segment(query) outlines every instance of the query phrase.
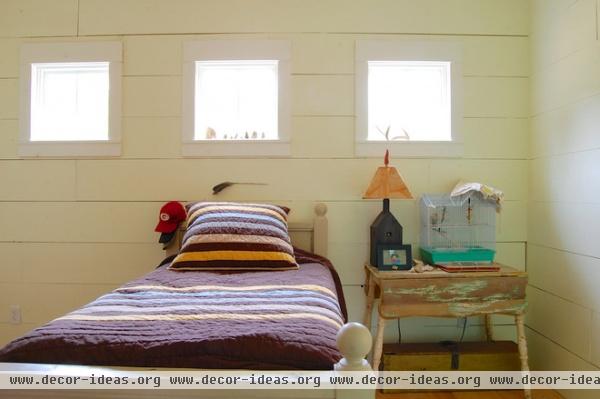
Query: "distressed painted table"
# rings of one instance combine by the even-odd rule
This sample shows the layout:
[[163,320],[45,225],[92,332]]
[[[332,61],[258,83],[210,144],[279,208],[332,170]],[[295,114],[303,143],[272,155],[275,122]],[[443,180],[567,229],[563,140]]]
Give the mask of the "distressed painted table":
[[526,307],[525,293],[527,282],[527,273],[502,265],[499,272],[471,272],[449,273],[439,270],[422,273],[412,273],[408,271],[380,271],[369,264],[365,264],[366,280],[365,287],[367,302],[363,323],[370,329],[374,299],[379,298],[377,330],[373,352],[373,369],[378,370],[382,352],[384,328],[387,320],[408,317],[451,317],[455,318],[481,315],[485,315],[487,340],[493,340],[492,331],[491,314],[513,315],[516,321],[521,368],[524,372],[529,370],[524,325],[524,314]]

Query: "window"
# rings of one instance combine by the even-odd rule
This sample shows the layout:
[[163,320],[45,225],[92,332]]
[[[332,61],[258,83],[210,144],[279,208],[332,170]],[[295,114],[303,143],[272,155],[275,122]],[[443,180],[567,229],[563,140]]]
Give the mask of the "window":
[[279,156],[289,155],[290,110],[289,105],[290,46],[288,42],[276,40],[207,40],[186,43],[184,48],[183,117],[183,156],[196,156],[272,155]]
[[450,88],[450,62],[414,61],[368,61],[368,141],[384,140],[451,141]]
[[89,63],[35,63],[31,65],[31,141],[45,141],[108,140],[108,103],[109,83],[108,74],[109,62],[91,62]]
[[278,61],[274,60],[254,61],[238,60],[240,61],[196,61],[195,114],[195,140],[225,139],[262,139],[277,140],[278,129],[277,124],[278,117],[277,113],[278,85],[277,81]]
[[27,156],[114,156],[120,154],[120,106],[121,42],[87,42],[82,43],[26,44],[22,47],[21,68],[21,107],[20,122],[21,138],[19,148],[20,155]]
[[454,45],[446,43],[403,41],[397,42],[385,41],[358,41],[356,51],[356,149],[357,155],[368,156],[380,156],[388,148],[395,156],[412,157],[459,156],[462,151],[460,128],[462,118],[461,79],[459,52]]

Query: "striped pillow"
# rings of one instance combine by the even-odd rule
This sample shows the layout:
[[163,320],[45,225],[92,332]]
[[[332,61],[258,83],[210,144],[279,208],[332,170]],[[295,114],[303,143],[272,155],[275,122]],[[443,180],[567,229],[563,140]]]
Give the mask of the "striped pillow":
[[288,232],[287,221],[287,209],[273,205],[220,202],[199,202],[188,205],[187,229],[184,235],[180,251],[169,267],[173,270],[286,270],[298,268]]

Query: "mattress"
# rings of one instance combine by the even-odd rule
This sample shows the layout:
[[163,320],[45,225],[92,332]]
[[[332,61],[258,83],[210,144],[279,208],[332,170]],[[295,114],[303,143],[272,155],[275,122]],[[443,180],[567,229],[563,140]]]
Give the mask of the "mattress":
[[179,368],[283,370],[288,369],[329,370],[341,357],[335,342],[337,332],[346,320],[346,309],[338,275],[326,259],[296,249],[296,257],[300,267],[296,270],[277,271],[229,272],[173,271],[167,269],[169,262],[165,262],[154,271],[119,288],[72,312],[28,333],[0,350],[0,362],[17,362]]

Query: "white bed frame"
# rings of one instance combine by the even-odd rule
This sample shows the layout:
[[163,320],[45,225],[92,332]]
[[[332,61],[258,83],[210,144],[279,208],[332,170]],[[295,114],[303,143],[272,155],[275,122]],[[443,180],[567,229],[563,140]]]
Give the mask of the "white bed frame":
[[[281,389],[254,390],[120,390],[20,390],[0,391],[0,397],[21,398],[67,399],[72,398],[110,398],[120,399],[165,398],[272,398],[367,399],[374,399],[375,390],[336,389],[290,390]],[[337,341],[338,347],[343,357],[333,368],[338,371],[368,371],[372,370],[365,358],[370,351],[373,340],[368,329],[359,323],[347,323],[338,332]],[[294,245],[322,256],[327,256],[328,233],[327,206],[318,202],[315,206],[315,216],[313,222],[303,223],[290,223],[289,230]],[[107,375],[124,371],[139,371],[158,370],[155,368],[127,367],[73,366],[69,365],[0,363],[0,371],[27,371],[81,375]],[[165,250],[167,255],[175,254],[179,249],[183,232],[179,230],[175,239]],[[160,369],[160,371],[176,371],[179,369]]]

